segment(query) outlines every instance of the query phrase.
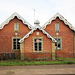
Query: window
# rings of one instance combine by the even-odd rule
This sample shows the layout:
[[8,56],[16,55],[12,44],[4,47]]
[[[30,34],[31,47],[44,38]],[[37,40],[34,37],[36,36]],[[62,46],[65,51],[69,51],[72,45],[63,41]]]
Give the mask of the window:
[[55,43],[55,49],[58,50],[56,49],[61,49],[61,38],[56,38],[54,39],[58,41]]
[[15,50],[20,49],[20,45],[19,40],[21,39],[17,38],[14,38],[13,41],[13,50]]
[[14,31],[18,31],[19,29],[19,24],[16,22],[15,21],[14,27]]
[[34,39],[34,51],[38,52],[42,51],[42,39]]
[[59,23],[55,23],[55,31],[59,31]]
[[39,35],[39,32],[36,32],[37,35]]

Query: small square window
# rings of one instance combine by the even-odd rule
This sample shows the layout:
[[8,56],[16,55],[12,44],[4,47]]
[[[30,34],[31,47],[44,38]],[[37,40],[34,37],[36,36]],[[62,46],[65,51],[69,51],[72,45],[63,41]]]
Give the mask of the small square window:
[[37,35],[39,35],[39,32],[36,32]]

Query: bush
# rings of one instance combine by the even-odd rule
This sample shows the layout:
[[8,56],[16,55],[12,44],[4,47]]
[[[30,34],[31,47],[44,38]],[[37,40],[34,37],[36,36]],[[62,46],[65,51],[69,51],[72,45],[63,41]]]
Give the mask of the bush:
[[73,64],[75,62],[69,61],[68,60],[67,64]]

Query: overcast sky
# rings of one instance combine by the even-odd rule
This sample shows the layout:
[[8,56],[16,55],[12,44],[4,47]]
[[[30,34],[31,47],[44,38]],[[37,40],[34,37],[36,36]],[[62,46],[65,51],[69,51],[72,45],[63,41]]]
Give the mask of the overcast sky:
[[40,22],[41,27],[45,22],[46,22],[53,16],[58,12],[59,13],[66,19],[75,27],[75,0],[0,0],[0,24],[3,22],[15,12],[16,12],[20,15],[27,21],[32,25],[34,25],[34,8],[35,10],[35,19],[38,19]]

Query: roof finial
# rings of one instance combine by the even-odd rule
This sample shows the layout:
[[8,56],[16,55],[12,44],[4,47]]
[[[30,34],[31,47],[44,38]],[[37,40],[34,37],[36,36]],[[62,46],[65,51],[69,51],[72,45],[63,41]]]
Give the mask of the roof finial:
[[35,21],[35,9],[33,9],[34,11],[34,23]]
[[35,25],[39,25],[40,23],[39,19],[38,21],[37,19],[34,23]]

